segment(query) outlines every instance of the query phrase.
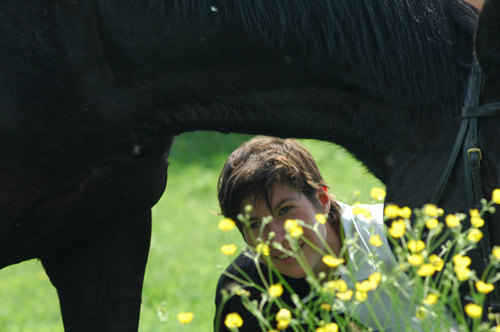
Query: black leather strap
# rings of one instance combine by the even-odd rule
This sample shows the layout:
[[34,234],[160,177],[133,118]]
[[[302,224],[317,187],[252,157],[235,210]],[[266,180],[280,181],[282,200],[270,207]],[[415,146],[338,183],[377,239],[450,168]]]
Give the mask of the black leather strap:
[[[464,171],[468,204],[470,208],[482,209],[481,200],[484,197],[482,189],[481,168],[482,152],[478,144],[478,118],[481,117],[500,115],[500,102],[485,104],[478,107],[480,86],[482,78],[482,74],[478,64],[474,63],[470,73],[466,96],[462,113],[460,127],[445,170],[431,199],[431,203],[438,204],[447,185],[460,151],[462,150],[464,165]],[[486,219],[483,228],[483,238],[478,243],[482,256],[482,261],[484,268],[488,264],[488,260],[491,253],[491,247],[489,227],[489,223]],[[490,312],[494,314],[496,318],[500,317],[500,282],[497,282],[494,290],[489,297],[490,307]]]

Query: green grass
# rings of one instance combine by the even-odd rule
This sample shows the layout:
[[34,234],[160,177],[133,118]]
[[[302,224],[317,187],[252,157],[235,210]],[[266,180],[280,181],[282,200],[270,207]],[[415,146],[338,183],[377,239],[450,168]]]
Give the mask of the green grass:
[[[250,136],[201,132],[182,135],[176,139],[171,153],[167,189],[161,200],[153,209],[153,232],[151,250],[145,280],[141,313],[140,331],[212,331],[214,290],[221,270],[230,263],[230,259],[219,252],[220,245],[232,242],[240,246],[242,242],[237,231],[224,234],[217,228],[219,217],[214,214],[218,211],[216,196],[216,185],[219,171],[228,155]],[[5,332],[26,331],[63,331],[56,291],[50,284],[40,264],[34,260],[0,270],[0,330]],[[331,186],[331,190],[340,200],[352,202],[354,189],[362,192],[361,201],[367,202],[369,189],[374,186],[380,186],[379,182],[369,174],[344,150],[332,144],[314,141],[302,141],[316,159],[325,179]],[[192,323],[184,326],[177,322],[176,314],[181,311],[192,311],[196,315]],[[160,321],[156,311],[160,305],[165,312],[164,321]]]

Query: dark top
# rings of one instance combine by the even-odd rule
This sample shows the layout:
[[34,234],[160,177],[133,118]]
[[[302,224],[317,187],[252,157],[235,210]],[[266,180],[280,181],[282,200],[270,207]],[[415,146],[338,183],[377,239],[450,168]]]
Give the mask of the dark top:
[[[222,299],[221,290],[226,289],[230,292],[230,289],[236,284],[241,284],[225,274],[222,274],[220,278],[217,286],[215,303],[216,305],[216,312],[214,320],[214,332],[221,332],[229,331],[224,324],[225,317],[228,313],[237,312],[243,318],[243,326],[238,330],[242,332],[256,332],[261,331],[258,321],[243,305],[240,297],[236,295],[232,297],[223,305],[221,303]],[[239,278],[245,279],[235,266],[246,273],[253,282],[263,287],[263,283],[253,260],[247,257],[244,253],[241,253],[226,269],[226,273],[233,275]],[[298,279],[287,277],[283,277],[286,281],[301,299],[308,295],[310,291],[310,287],[307,281],[303,278]],[[261,299],[260,291],[255,288],[246,286],[244,289],[250,292],[250,300],[257,300],[259,303]],[[284,302],[294,308],[289,292],[285,289],[281,297]],[[266,265],[259,263],[264,276],[269,277],[269,270]],[[275,274],[272,277],[272,283],[279,283],[278,279]],[[271,312],[276,313],[279,309],[273,305]],[[221,309],[219,325],[217,323],[217,315]],[[276,322],[272,322],[274,328]]]

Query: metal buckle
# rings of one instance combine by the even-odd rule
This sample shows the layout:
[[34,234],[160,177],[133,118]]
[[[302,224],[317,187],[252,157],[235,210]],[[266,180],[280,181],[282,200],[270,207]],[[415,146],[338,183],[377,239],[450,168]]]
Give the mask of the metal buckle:
[[482,153],[480,148],[471,148],[467,150],[468,157],[470,160],[470,154],[474,152],[477,152],[479,155],[479,160],[482,160]]
[[500,312],[493,312],[493,308],[491,307],[489,307],[489,311],[488,318],[491,320],[495,320],[497,325],[500,325]]

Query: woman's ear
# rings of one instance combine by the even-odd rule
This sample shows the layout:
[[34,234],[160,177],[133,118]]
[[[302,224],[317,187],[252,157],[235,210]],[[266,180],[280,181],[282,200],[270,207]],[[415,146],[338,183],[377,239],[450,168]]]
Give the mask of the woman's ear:
[[328,188],[324,186],[323,186],[318,189],[317,193],[320,204],[321,202],[322,209],[324,214],[327,214],[330,210],[331,203],[331,199],[328,193]]

